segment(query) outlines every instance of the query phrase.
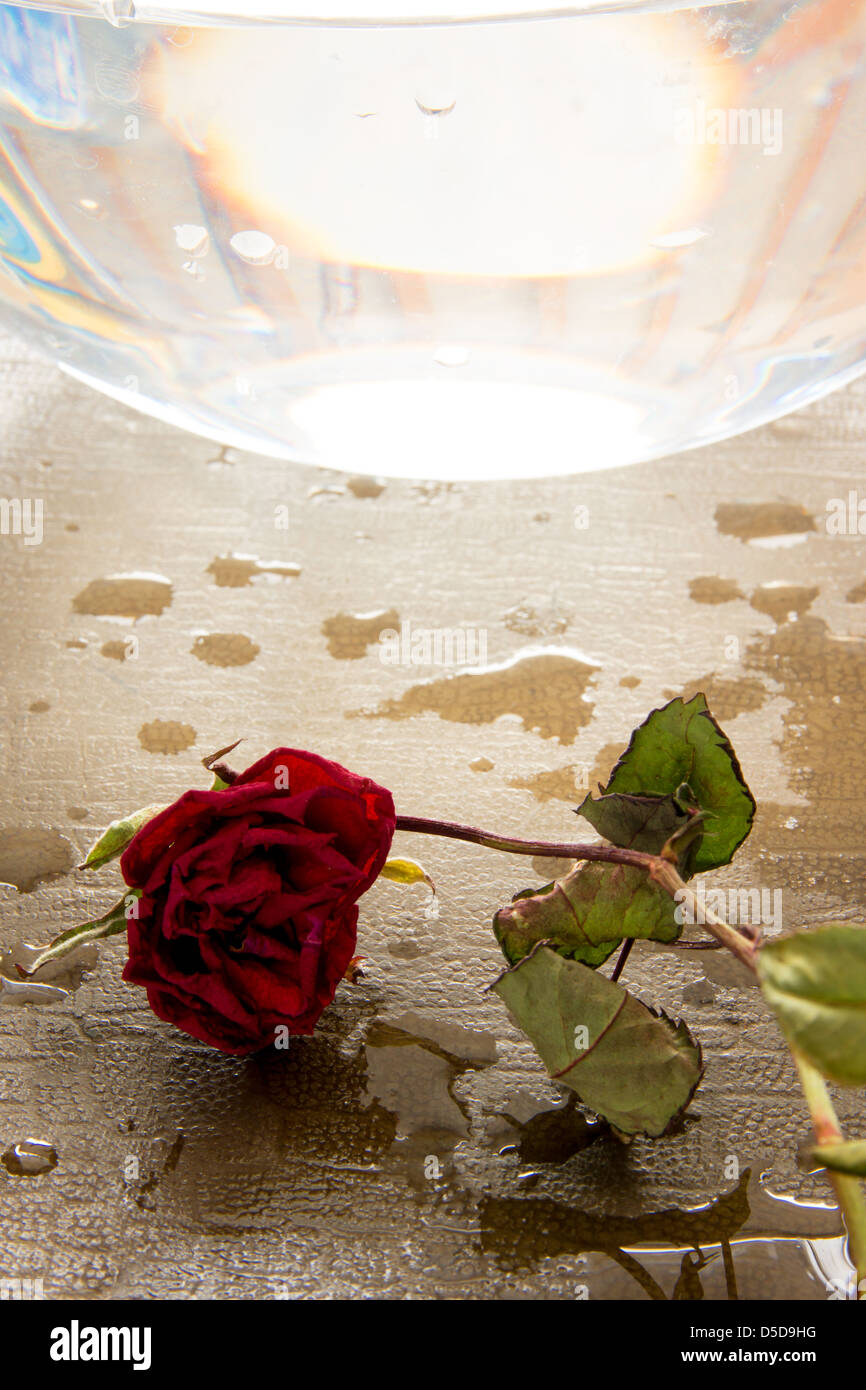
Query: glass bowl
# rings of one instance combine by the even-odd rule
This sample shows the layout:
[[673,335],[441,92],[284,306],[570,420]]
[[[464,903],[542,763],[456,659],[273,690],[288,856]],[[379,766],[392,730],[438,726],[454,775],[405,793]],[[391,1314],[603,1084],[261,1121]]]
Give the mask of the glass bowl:
[[77,0],[62,5],[0,6],[0,302],[6,320],[77,377],[126,402],[222,443],[325,466],[412,477],[477,478],[544,476],[627,464],[733,435],[801,406],[861,373],[866,353],[866,107],[864,0],[749,0],[716,6],[673,2],[529,6],[522,0],[417,0],[417,12],[396,0],[258,0],[254,16],[232,13],[241,0],[202,0],[196,5]]

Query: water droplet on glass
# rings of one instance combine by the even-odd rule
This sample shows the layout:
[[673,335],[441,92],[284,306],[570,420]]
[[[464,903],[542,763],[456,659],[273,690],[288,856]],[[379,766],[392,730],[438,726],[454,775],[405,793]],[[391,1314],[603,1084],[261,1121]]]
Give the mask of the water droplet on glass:
[[204,272],[202,267],[197,260],[190,260],[183,263],[182,267],[193,279],[201,281],[204,277]]
[[235,234],[230,241],[230,245],[239,257],[249,264],[258,265],[268,265],[273,258],[276,248],[276,244],[272,238],[265,233],[254,230],[246,230]]
[[434,353],[434,361],[439,365],[447,367],[459,367],[467,364],[469,360],[469,350],[463,346],[446,344],[438,347]]
[[123,27],[131,23],[135,17],[135,6],[133,0],[102,0],[102,7],[106,20],[115,27]]
[[8,1172],[16,1176],[37,1176],[52,1170],[57,1165],[58,1157],[55,1147],[47,1142],[29,1138],[12,1145],[0,1156],[0,1160]]
[[430,86],[422,88],[415,96],[416,105],[423,114],[429,116],[441,116],[449,114],[454,108],[456,104],[456,95],[450,88]]
[[173,227],[178,247],[191,257],[205,256],[209,248],[209,234],[206,228],[196,224],[180,224]]
[[92,220],[99,220],[104,217],[105,213],[103,207],[95,200],[91,198],[81,198],[76,205],[79,211]]
[[176,47],[181,48],[187,47],[194,40],[194,34],[193,30],[187,27],[178,27],[172,31],[166,36],[169,43]]

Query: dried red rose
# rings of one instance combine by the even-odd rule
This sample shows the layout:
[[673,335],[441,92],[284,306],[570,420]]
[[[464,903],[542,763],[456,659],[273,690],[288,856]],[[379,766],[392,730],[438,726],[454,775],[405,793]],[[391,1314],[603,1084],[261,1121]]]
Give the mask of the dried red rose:
[[331,761],[305,751],[278,748],[246,770],[225,790],[190,790],[144,825],[123,853],[121,867],[126,883],[141,891],[137,918],[128,922],[129,959],[123,973],[125,981],[144,986],[153,1012],[186,1032],[226,1053],[245,1054],[273,1043],[278,1026],[294,1034],[310,1034],[355,954],[358,898],[369,888],[384,866],[396,824],[391,792]]

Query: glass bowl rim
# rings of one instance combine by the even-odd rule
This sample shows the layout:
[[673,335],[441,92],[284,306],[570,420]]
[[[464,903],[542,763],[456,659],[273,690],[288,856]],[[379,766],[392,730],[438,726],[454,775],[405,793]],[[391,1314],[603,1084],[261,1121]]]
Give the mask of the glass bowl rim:
[[255,11],[245,10],[243,0],[5,0],[11,9],[107,20],[118,28],[139,24],[153,24],[162,27],[256,27],[280,25],[354,27],[428,26],[589,17],[633,11],[656,14],[685,9],[693,10],[731,2],[747,7],[757,0],[486,0],[388,0],[254,0]]

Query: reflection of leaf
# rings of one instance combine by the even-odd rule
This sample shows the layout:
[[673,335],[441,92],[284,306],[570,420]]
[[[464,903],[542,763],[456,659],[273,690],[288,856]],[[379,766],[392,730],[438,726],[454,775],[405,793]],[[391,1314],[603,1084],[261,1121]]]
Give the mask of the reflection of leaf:
[[702,1076],[701,1053],[683,1023],[676,1025],[664,1014],[657,1015],[615,983],[543,945],[497,980],[495,987],[520,1027],[526,1032],[553,1077],[576,1092],[582,1102],[624,1133],[662,1135],[690,1100]]
[[847,923],[831,923],[766,943],[758,953],[757,966],[763,993],[776,1014],[790,1043],[829,1079],[849,1085],[866,1085],[866,925]]
[[83,869],[98,869],[120,855],[132,840],[144,824],[164,809],[164,805],[150,805],[112,822],[90,849],[84,861],[79,867]]
[[687,1250],[682,1256],[680,1273],[675,1286],[672,1297],[676,1301],[695,1301],[702,1300],[705,1296],[699,1273],[709,1262],[702,1254],[695,1255]]
[[676,906],[670,895],[653,882],[643,869],[588,861],[577,866],[565,876],[537,892],[528,891],[517,895],[513,902],[499,910],[494,919],[494,931],[508,963],[517,964],[541,941],[549,942],[559,954],[593,967],[605,961],[625,937],[671,942],[679,937],[682,927],[675,917]]
[[[633,733],[628,747],[614,768],[604,794],[623,793],[645,796],[673,797],[685,782],[694,793],[696,805],[706,813],[702,838],[694,853],[694,872],[702,872],[728,863],[750,829],[756,806],[729,741],[710,714],[704,694],[697,694],[687,703],[678,697],[654,712]],[[580,813],[587,815],[585,802]]]
[[811,1149],[811,1157],[828,1169],[859,1177],[866,1178],[866,1140],[856,1140],[816,1146]]
[[688,1211],[672,1208],[630,1217],[584,1210],[547,1198],[505,1198],[484,1196],[479,1204],[482,1247],[503,1267],[513,1269],[531,1267],[548,1257],[589,1252],[613,1253],[616,1249],[665,1244],[694,1249],[730,1241],[747,1222],[750,1212],[747,1192],[751,1169],[743,1170],[736,1188],[701,1207]]
[[29,969],[18,966],[19,973],[28,977],[32,975],[48,961],[59,959],[84,944],[126,931],[129,898],[137,899],[141,897],[140,890],[129,890],[124,898],[110,908],[101,918],[81,924],[64,932],[54,939],[35,959]]

